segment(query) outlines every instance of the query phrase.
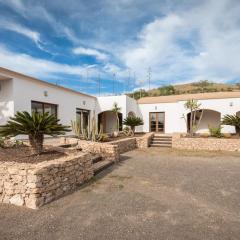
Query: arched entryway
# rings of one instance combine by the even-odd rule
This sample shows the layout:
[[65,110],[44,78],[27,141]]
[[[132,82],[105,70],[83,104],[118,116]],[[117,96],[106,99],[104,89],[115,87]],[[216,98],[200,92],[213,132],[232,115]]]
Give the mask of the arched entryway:
[[[221,113],[217,111],[208,109],[201,109],[197,111],[196,112],[196,122],[198,127],[197,128],[196,133],[208,133],[209,131],[209,127],[217,127],[221,125]],[[188,133],[190,130],[190,118],[191,114],[189,112],[187,115],[187,127]],[[202,118],[201,116],[202,114]]]
[[[105,111],[98,114],[98,126],[99,130],[101,125],[103,129],[104,134],[105,133],[114,133],[112,132],[116,131],[117,123],[117,119],[116,114],[112,111]],[[119,123],[119,131],[122,131],[122,122],[123,120],[122,113],[118,113]]]
[[137,115],[132,111],[129,111],[131,112],[128,112],[128,117],[133,117]]
[[238,111],[237,113],[236,111],[236,116],[240,117],[240,111]]

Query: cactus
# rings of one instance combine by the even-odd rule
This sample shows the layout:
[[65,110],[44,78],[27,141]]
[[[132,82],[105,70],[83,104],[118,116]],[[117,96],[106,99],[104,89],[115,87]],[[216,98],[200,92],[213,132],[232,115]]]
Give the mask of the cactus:
[[71,121],[71,126],[74,133],[77,137],[77,138],[81,138],[82,133],[81,128],[82,130],[80,122],[76,121]]
[[88,141],[92,141],[97,142],[102,141],[107,137],[104,133],[103,135],[103,128],[101,124],[100,127],[99,132],[96,125],[96,121],[94,116],[91,120],[91,123],[87,128],[83,129],[81,122],[71,121],[72,128],[75,134],[78,138],[83,139]]

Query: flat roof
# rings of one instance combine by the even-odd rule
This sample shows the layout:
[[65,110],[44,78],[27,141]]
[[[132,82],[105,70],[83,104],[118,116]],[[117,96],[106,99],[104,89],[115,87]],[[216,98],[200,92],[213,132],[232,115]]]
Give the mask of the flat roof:
[[218,99],[236,98],[240,98],[240,91],[236,91],[238,92],[221,92],[201,93],[192,94],[172,95],[167,96],[149,97],[144,97],[138,100],[137,102],[140,104],[145,104],[164,103],[172,103],[180,101],[186,101],[190,99],[199,100]]
[[13,78],[18,78],[23,79],[40,83],[51,87],[58,88],[58,89],[70,92],[81,95],[89,97],[96,99],[96,97],[91,95],[86,94],[72,89],[58,85],[41,80],[18,72],[16,72],[6,68],[0,67],[0,74],[2,74],[6,76],[6,79]]

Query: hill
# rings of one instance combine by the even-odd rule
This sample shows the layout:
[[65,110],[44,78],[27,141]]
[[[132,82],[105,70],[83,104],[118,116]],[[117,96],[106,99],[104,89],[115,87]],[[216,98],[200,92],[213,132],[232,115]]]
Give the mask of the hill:
[[207,80],[200,80],[202,81],[187,84],[171,85],[164,86],[157,88],[152,89],[148,91],[142,89],[128,94],[128,96],[138,99],[142,97],[151,96],[159,96],[174,95],[185,94],[196,93],[213,92],[217,92],[236,91],[240,91],[240,84],[232,84],[216,83],[210,82]]

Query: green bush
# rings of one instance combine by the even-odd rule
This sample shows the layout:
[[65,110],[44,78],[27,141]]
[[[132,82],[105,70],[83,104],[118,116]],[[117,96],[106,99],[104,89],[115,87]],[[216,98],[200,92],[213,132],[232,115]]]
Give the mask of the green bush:
[[138,126],[142,125],[144,124],[142,119],[140,117],[132,116],[128,116],[125,120],[124,118],[123,124],[130,127],[133,132],[135,132],[135,127]]
[[235,127],[236,131],[237,135],[238,133],[240,137],[240,117],[236,115],[225,115],[222,120],[222,124],[226,125],[230,125]]
[[209,126],[209,131],[211,136],[214,137],[221,138],[222,136],[221,129],[223,128],[221,126],[213,127]]
[[31,116],[29,112],[23,111],[25,112],[17,112],[14,117],[10,117],[10,118],[4,126],[0,126],[0,137],[5,137],[9,138],[14,137],[20,135],[28,135],[30,145],[32,149],[32,154],[39,154],[43,151],[43,147],[44,135],[56,136],[58,135],[65,134],[65,132],[70,131],[69,127],[64,125],[60,124],[58,119],[53,115],[49,115],[49,113],[40,114],[35,112],[33,112]]

